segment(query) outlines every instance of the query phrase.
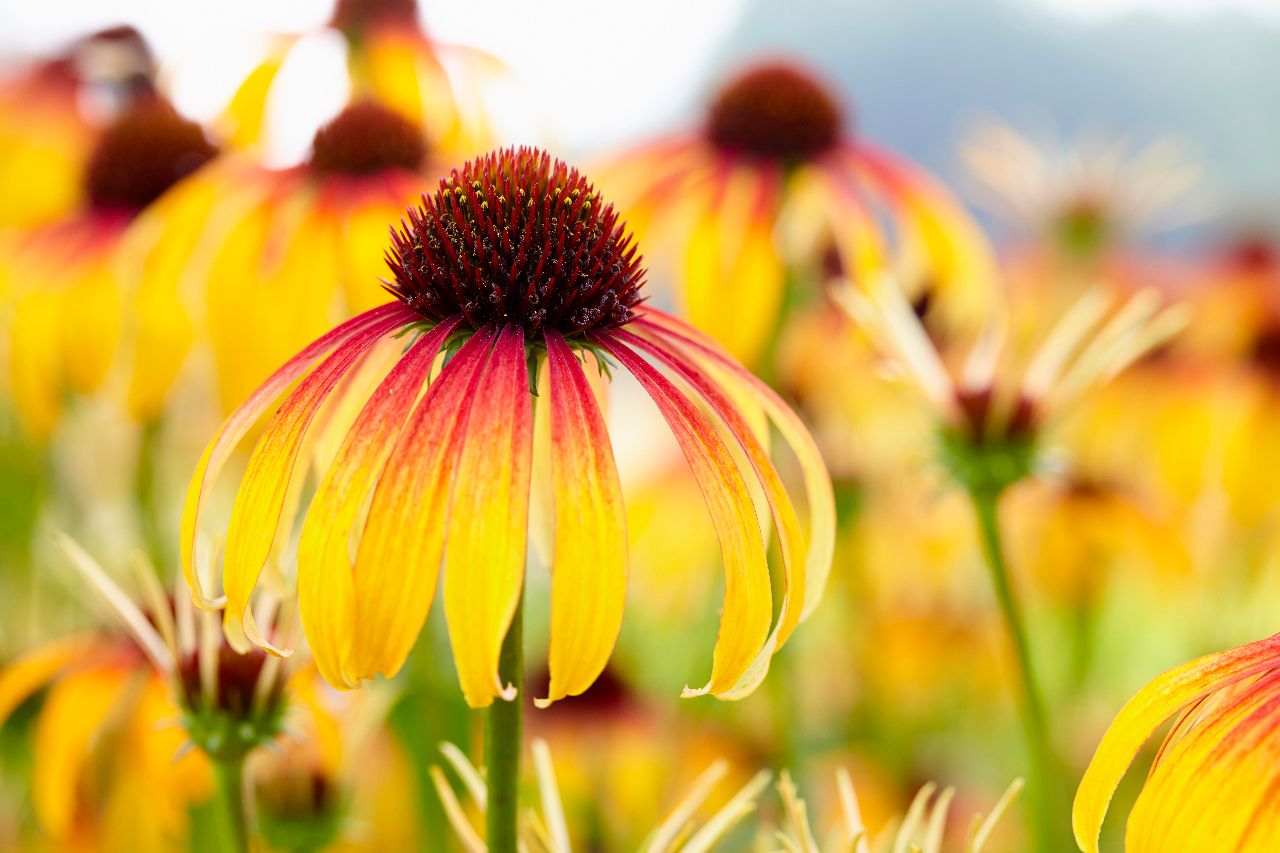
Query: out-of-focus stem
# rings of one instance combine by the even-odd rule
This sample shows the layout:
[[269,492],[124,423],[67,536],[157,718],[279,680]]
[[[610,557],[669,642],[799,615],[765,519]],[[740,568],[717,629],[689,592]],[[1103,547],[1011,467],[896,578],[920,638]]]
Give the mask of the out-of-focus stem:
[[999,491],[970,489],[969,493],[975,510],[985,558],[1002,615],[1015,654],[1020,685],[1020,712],[1028,756],[1029,770],[1028,801],[1032,826],[1032,848],[1040,853],[1058,853],[1071,848],[1071,839],[1067,832],[1066,813],[1058,814],[1059,787],[1045,703],[1036,675],[1021,608],[1011,585],[1000,535],[998,516]]

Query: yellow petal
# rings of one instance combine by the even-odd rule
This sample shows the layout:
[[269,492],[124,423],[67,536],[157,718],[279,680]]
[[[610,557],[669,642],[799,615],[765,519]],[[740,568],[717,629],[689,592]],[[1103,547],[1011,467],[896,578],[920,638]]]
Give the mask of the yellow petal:
[[713,655],[712,673],[707,685],[697,690],[685,689],[686,697],[710,692],[718,697],[735,686],[764,648],[772,617],[772,592],[761,531],[747,482],[716,427],[680,390],[630,348],[612,336],[596,338],[606,351],[640,382],[670,426],[703,493],[720,542],[725,568],[725,597],[720,629]]
[[456,467],[452,510],[449,515],[445,561],[444,606],[457,671],[466,701],[473,707],[488,707],[496,696],[512,701],[515,693],[499,682],[498,667],[501,648],[521,596],[525,568],[532,443],[531,406],[522,328],[510,324],[501,331],[491,359],[479,385]]
[[759,359],[776,327],[783,300],[785,273],[773,239],[776,211],[776,176],[745,168],[733,171],[713,205],[695,224],[687,246],[684,299],[690,320],[726,347],[739,360],[752,365]]
[[0,672],[0,727],[14,709],[53,678],[73,664],[86,662],[92,658],[93,652],[101,647],[101,638],[93,635],[78,635],[57,640],[39,647],[13,661]]
[[467,341],[434,381],[400,436],[379,479],[356,555],[354,586],[358,631],[351,653],[351,678],[371,678],[380,673],[390,676],[398,672],[414,643],[432,605],[440,569],[457,458],[481,377],[495,336],[491,329],[480,330]]
[[237,89],[219,121],[222,131],[220,136],[230,148],[254,148],[261,145],[266,122],[268,98],[277,75],[296,39],[292,37],[278,38],[267,58],[253,69]]
[[346,343],[354,334],[389,317],[398,317],[401,323],[411,322],[412,316],[396,302],[361,315],[339,326],[305,347],[279,368],[237,409],[224,422],[206,448],[194,471],[185,497],[180,542],[180,557],[184,574],[196,604],[203,609],[212,609],[221,606],[221,602],[206,594],[203,584],[204,574],[196,564],[197,539],[200,533],[200,519],[203,507],[222,468],[240,441],[272,403],[322,356],[337,346]]
[[1274,851],[1280,843],[1280,837],[1259,835],[1256,831],[1259,815],[1274,808],[1275,789],[1280,780],[1280,671],[1272,670],[1255,680],[1242,682],[1218,692],[1187,712],[1165,745],[1128,819],[1125,850],[1175,853],[1207,850]]
[[550,330],[546,335],[550,392],[551,458],[555,513],[555,540],[552,565],[552,616],[549,663],[550,685],[548,698],[537,702],[543,707],[565,696],[579,694],[589,687],[606,665],[621,627],[626,589],[628,549],[624,505],[607,428],[581,365],[564,339]]
[[1203,656],[1166,672],[1147,685],[1124,706],[1100,742],[1079,786],[1073,808],[1073,828],[1077,843],[1086,853],[1097,853],[1099,832],[1113,793],[1139,749],[1168,719],[1183,708],[1208,694],[1280,663],[1280,633],[1271,637],[1222,652]]
[[272,548],[302,442],[314,417],[337,384],[373,345],[401,324],[401,317],[393,316],[354,333],[304,378],[268,423],[251,456],[235,500],[227,535],[224,578],[229,618],[240,623],[248,640],[267,650],[280,653],[258,630],[250,606],[251,595]]
[[351,646],[355,605],[350,550],[351,535],[388,456],[428,377],[437,353],[456,322],[439,325],[412,346],[375,390],[346,435],[334,461],[317,490],[302,529],[298,550],[298,585],[299,607],[309,644],[319,670],[330,683],[343,688],[356,686],[345,662]]
[[55,839],[65,839],[73,828],[79,792],[83,789],[81,776],[102,726],[120,698],[130,671],[112,667],[85,670],[60,680],[50,691],[37,723],[34,744],[35,758],[32,783],[32,794],[36,815],[45,831]]

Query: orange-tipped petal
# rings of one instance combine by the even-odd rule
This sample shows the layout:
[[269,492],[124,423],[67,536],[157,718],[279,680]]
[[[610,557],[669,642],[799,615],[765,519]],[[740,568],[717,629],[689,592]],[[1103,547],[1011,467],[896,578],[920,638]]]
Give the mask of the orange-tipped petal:
[[1203,656],[1166,672],[1152,681],[1130,700],[1119,713],[1101,740],[1079,786],[1073,808],[1072,823],[1077,844],[1087,853],[1097,853],[1099,833],[1112,795],[1142,745],[1171,717],[1183,708],[1215,691],[1280,664],[1280,633],[1271,637],[1226,651]]
[[959,320],[970,322],[983,319],[991,304],[993,285],[998,281],[996,261],[988,243],[973,219],[939,182],[888,151],[861,144],[852,159],[852,167],[860,182],[871,186],[894,207],[903,226],[899,247],[900,261],[935,279]]
[[680,376],[697,391],[702,400],[724,423],[746,456],[769,504],[781,551],[785,592],[778,620],[757,661],[764,664],[759,679],[753,679],[749,689],[754,689],[762,679],[770,657],[783,645],[800,620],[805,599],[806,569],[806,547],[793,503],[748,417],[726,393],[679,350],[663,342],[662,338],[648,339],[621,330],[615,335],[625,343],[650,354]]
[[125,668],[110,666],[89,669],[61,679],[49,692],[37,723],[34,738],[35,761],[32,778],[32,801],[42,829],[55,841],[67,841],[74,828],[79,794],[87,780],[82,778],[106,721],[116,707],[133,672]]
[[369,398],[346,435],[329,470],[317,490],[303,525],[298,546],[298,601],[303,624],[317,668],[330,684],[346,688],[357,684],[347,665],[353,631],[355,596],[350,548],[351,534],[403,426],[429,376],[438,353],[457,320],[439,324],[411,346]]
[[499,682],[498,666],[501,648],[521,595],[525,567],[532,446],[532,412],[523,331],[519,326],[507,325],[498,337],[490,362],[479,385],[456,467],[452,510],[449,517],[445,561],[444,604],[457,672],[467,703],[473,707],[488,707],[496,696],[513,701],[515,692]]
[[550,388],[551,471],[555,513],[555,538],[552,566],[552,614],[549,663],[550,683],[548,698],[537,702],[542,707],[566,696],[580,694],[591,685],[607,663],[621,626],[626,592],[628,551],[625,512],[609,435],[586,375],[569,345],[554,331],[545,332]]
[[454,355],[418,405],[387,460],[375,492],[357,552],[354,572],[355,618],[361,629],[351,650],[350,675],[355,678],[371,678],[379,672],[389,677],[399,670],[412,647],[433,603],[444,545],[456,462],[482,372],[488,361],[495,333],[488,328],[476,332]]
[[817,444],[800,418],[768,385],[750,373],[709,337],[669,314],[647,307],[644,315],[632,327],[657,334],[695,358],[699,364],[720,382],[755,400],[763,409],[797,459],[803,475],[809,524],[804,603],[800,621],[807,619],[821,602],[833,560],[836,526],[834,497],[829,475]]
[[227,598],[227,615],[234,622],[240,622],[247,640],[277,655],[284,653],[273,646],[259,630],[250,607],[252,591],[271,552],[297,457],[309,426],[322,405],[341,379],[374,344],[403,324],[403,316],[393,314],[360,330],[339,345],[313,371],[306,375],[273,416],[255,446],[235,499],[228,531],[224,564],[224,586]]
[[303,349],[274,373],[238,408],[228,416],[206,448],[194,471],[185,499],[180,542],[182,568],[195,603],[203,609],[212,610],[221,606],[222,601],[205,593],[195,558],[201,511],[219,473],[239,442],[269,406],[323,355],[369,326],[397,316],[403,322],[409,322],[414,315],[396,301],[362,314],[333,329]]
[[102,638],[88,633],[64,638],[38,647],[9,663],[0,673],[0,727],[15,708],[50,681],[74,665],[91,662],[102,645]]
[[[745,168],[730,173],[725,179],[724,191],[695,223],[687,245],[684,298],[691,321],[719,341],[739,359],[750,363],[759,358],[775,328],[783,297],[785,274],[773,237],[777,212],[778,176]],[[733,289],[733,310],[725,311],[726,288]]]
[[1280,753],[1280,670],[1271,670],[1254,680],[1246,680],[1216,693],[1186,711],[1162,750],[1128,819],[1125,847],[1133,853],[1152,851],[1175,853],[1208,850],[1232,850],[1247,853],[1267,853],[1276,849],[1280,838],[1256,832],[1261,814],[1274,809]]
[[630,348],[611,335],[600,335],[594,339],[635,378],[652,398],[674,434],[701,489],[720,543],[725,567],[726,588],[720,629],[713,655],[711,678],[703,688],[685,691],[685,695],[724,694],[737,684],[765,645],[772,619],[772,593],[766,557],[756,512],[746,480],[716,428],[678,388]]

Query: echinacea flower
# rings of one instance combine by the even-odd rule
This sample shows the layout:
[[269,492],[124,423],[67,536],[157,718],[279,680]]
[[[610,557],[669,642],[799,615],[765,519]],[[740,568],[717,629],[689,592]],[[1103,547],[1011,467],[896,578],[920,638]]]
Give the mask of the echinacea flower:
[[[579,172],[535,149],[495,151],[454,171],[395,229],[387,257],[393,301],[342,324],[297,353],[230,416],[204,453],[188,490],[182,546],[184,567],[198,604],[209,609],[224,603],[205,589],[208,567],[194,560],[201,520],[219,472],[240,440],[285,391],[294,385],[257,440],[231,512],[222,570],[226,626],[233,641],[282,653],[255,620],[252,593],[264,566],[286,544],[302,448],[320,433],[343,437],[331,463],[323,466],[297,545],[297,585],[303,626],[320,672],[337,687],[400,669],[429,611],[443,560],[444,608],[463,695],[474,708],[515,696],[498,678],[499,652],[522,597],[533,448],[532,398],[545,372],[554,514],[548,702],[585,691],[605,666],[621,624],[628,563],[623,505],[608,432],[581,362],[612,363],[633,376],[659,406],[701,487],[722,547],[726,577],[723,617],[707,685],[686,695],[744,696],[763,679],[771,656],[820,599],[831,556],[833,517],[829,482],[810,436],[780,399],[701,333],[642,303],[643,268],[623,223]],[[793,502],[751,424],[763,410],[803,467],[810,529],[802,532]],[[759,489],[776,528],[786,586],[776,623],[764,540],[752,492]]]
[[1045,702],[1040,689],[1020,603],[1011,583],[1000,530],[999,501],[1008,488],[1035,473],[1048,431],[1088,394],[1179,330],[1185,320],[1181,306],[1163,307],[1157,294],[1143,290],[1118,306],[1101,288],[1088,291],[1066,312],[1025,364],[1005,344],[1007,330],[1003,316],[993,320],[956,374],[949,368],[904,295],[891,279],[883,278],[859,289],[848,283],[835,293],[837,299],[878,347],[894,370],[926,399],[939,421],[939,459],[955,482],[963,488],[973,509],[985,560],[1015,656],[1031,782],[1032,849],[1050,853],[1058,849],[1066,829],[1056,826],[1065,815],[1057,802],[1059,787]]
[[1001,317],[993,320],[957,370],[953,370],[921,324],[900,287],[890,278],[882,278],[863,288],[847,284],[834,293],[837,300],[873,341],[895,375],[923,396],[942,424],[945,459],[954,475],[967,487],[1000,490],[1030,473],[1038,447],[1048,430],[1068,414],[1081,399],[1176,333],[1186,322],[1185,310],[1180,305],[1164,306],[1156,293],[1146,290],[1118,303],[1099,288],[1084,293],[1027,359],[1007,350],[1007,331]]
[[[150,274],[139,285],[137,299],[139,364],[161,363],[170,367],[169,382],[135,383],[136,405],[159,411],[184,360],[203,342],[213,351],[213,370],[224,412],[236,407],[288,356],[330,327],[384,301],[385,293],[377,283],[386,229],[417,196],[424,178],[433,179],[443,170],[434,167],[434,141],[419,124],[374,101],[354,101],[316,132],[308,160],[296,166],[275,170],[230,154],[165,199],[153,214],[156,226],[137,249],[145,261],[177,271],[166,277]],[[181,226],[196,232],[185,244],[172,231]]]
[[751,66],[725,84],[709,104],[703,127],[654,141],[622,158],[608,173],[608,187],[649,251],[678,280],[677,299],[695,326],[709,333],[749,367],[762,357],[785,309],[813,298],[832,263],[857,281],[892,263],[903,270],[913,298],[929,294],[948,323],[970,323],[986,309],[985,283],[992,280],[993,260],[978,228],[936,180],[897,156],[855,135],[836,95],[806,69],[788,62],[773,61]]
[[133,27],[121,26],[102,30],[75,41],[53,58],[38,62],[0,81],[0,187],[0,226],[34,226],[54,221],[72,214],[82,199],[81,173],[92,152],[97,133],[134,99],[152,93],[153,62],[149,47]]
[[341,693],[328,688],[310,665],[295,671],[287,686],[292,710],[287,730],[268,749],[258,750],[249,758],[246,774],[252,795],[258,833],[272,850],[325,850],[333,845],[342,850],[420,849],[422,845],[414,812],[418,807],[410,761],[386,726],[387,714],[399,693],[393,688]]
[[[471,47],[440,42],[423,29],[416,0],[337,0],[328,29],[340,35],[345,46],[352,100],[372,100],[389,108],[416,125],[430,127],[438,149],[462,156],[489,147],[496,138],[480,92],[486,82],[505,73],[502,65],[493,57]],[[274,50],[242,81],[219,124],[229,147],[237,149],[260,147],[268,130],[267,107],[279,72],[300,37],[295,35],[279,37]]]
[[1171,719],[1175,721],[1158,754],[1127,821],[1125,849],[1131,853],[1173,853],[1232,850],[1241,853],[1262,853],[1280,848],[1280,811],[1274,807],[1280,772],[1280,634],[1221,652],[1210,654],[1173,668],[1150,682],[1123,707],[1102,739],[1080,783],[1073,810],[1074,837],[1083,851],[1098,853],[1099,833],[1112,795],[1143,744]]
[[1026,136],[1004,122],[992,120],[976,126],[960,149],[975,183],[975,200],[997,216],[1039,238],[1053,251],[1073,261],[1093,261],[1136,237],[1189,224],[1205,217],[1204,205],[1193,197],[1201,170],[1175,140],[1164,138],[1136,148],[1125,139],[1084,134],[1072,144]]
[[[123,590],[89,554],[67,537],[59,535],[59,545],[72,564],[84,589],[115,616],[125,633],[103,631],[67,636],[39,647],[0,669],[0,723],[35,692],[51,683],[36,721],[32,786],[36,817],[44,836],[59,844],[94,841],[103,847],[169,851],[185,842],[190,808],[208,798],[213,785],[207,756],[248,748],[277,734],[282,714],[281,662],[261,653],[245,656],[232,653],[220,636],[212,613],[199,618],[185,595],[172,600],[160,586],[150,566],[138,561],[135,574],[141,587],[140,602]],[[88,790],[100,799],[85,801]]]
[[[5,284],[4,298],[12,303],[9,364],[13,397],[19,416],[32,434],[46,438],[59,422],[68,392],[87,396],[101,389],[116,362],[128,317],[125,304],[134,271],[124,263],[125,243],[147,208],[175,184],[211,160],[218,151],[198,125],[182,117],[158,95],[138,99],[102,132],[83,170],[81,208],[71,216],[18,234],[0,257],[0,278]],[[153,374],[166,372],[170,365],[142,360],[135,367],[141,382],[154,385]],[[177,227],[171,235],[180,244],[191,236]],[[171,270],[159,263],[145,275],[165,274]]]

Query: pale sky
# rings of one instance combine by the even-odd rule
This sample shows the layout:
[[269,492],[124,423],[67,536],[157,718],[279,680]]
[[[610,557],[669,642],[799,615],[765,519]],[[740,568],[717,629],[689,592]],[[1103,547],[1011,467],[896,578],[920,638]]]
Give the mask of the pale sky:
[[[474,0],[424,3],[428,26],[437,37],[489,50],[513,69],[521,89],[497,94],[518,108],[501,111],[516,118],[508,130],[515,141],[545,139],[567,150],[581,151],[648,133],[705,79],[713,50],[733,29],[745,0],[648,0],[644,2],[601,2],[594,0]],[[210,119],[263,52],[270,33],[318,29],[331,12],[332,0],[224,0],[214,3],[175,0],[46,0],[40,3],[0,3],[0,57],[45,50],[92,29],[122,22],[134,23],[152,40],[168,73],[171,90],[180,107],[197,118]],[[287,130],[271,158],[282,163],[303,156],[314,128],[338,110],[346,97],[339,42],[335,38],[314,38],[302,44],[283,74],[277,126]],[[1066,16],[1095,21],[1140,10],[1178,19],[1228,9],[1280,21],[1280,0],[1033,0]]]

